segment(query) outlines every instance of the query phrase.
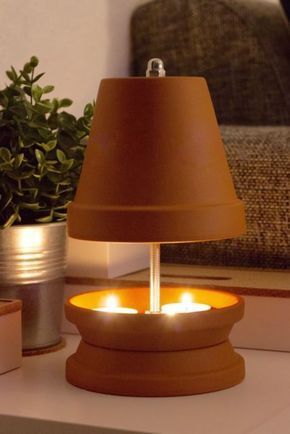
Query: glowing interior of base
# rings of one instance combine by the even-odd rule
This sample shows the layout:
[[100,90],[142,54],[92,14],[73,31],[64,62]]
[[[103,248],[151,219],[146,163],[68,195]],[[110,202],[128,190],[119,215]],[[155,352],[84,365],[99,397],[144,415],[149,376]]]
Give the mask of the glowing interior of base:
[[106,300],[106,302],[105,306],[97,307],[94,308],[95,311],[107,312],[112,313],[133,314],[135,314],[139,312],[135,309],[122,306],[119,306],[119,301],[117,296],[115,295],[109,295]]
[[[149,289],[146,287],[131,287],[133,288],[112,289],[108,289],[80,294],[70,298],[69,303],[80,308],[93,310],[108,306],[108,301],[109,297],[115,297],[117,301],[117,306],[131,309],[135,309],[140,313],[144,313],[148,311],[149,303]],[[179,287],[161,287],[161,306],[172,303],[180,303],[184,294],[188,294],[193,302],[208,305],[213,308],[220,309],[228,307],[238,303],[238,297],[233,294],[220,291],[201,289],[191,289]]]

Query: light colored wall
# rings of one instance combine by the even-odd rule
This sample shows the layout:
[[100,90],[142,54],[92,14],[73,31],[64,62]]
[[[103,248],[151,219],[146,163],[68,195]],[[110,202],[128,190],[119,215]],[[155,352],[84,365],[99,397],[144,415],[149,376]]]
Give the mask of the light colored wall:
[[[12,65],[19,69],[33,54],[40,58],[40,72],[46,71],[46,75],[41,82],[55,85],[54,96],[72,98],[75,104],[69,109],[78,116],[82,111],[84,105],[95,98],[100,79],[104,77],[129,75],[129,24],[132,10],[147,0],[0,0],[0,89],[8,82],[4,72]],[[137,253],[134,245],[121,252],[118,246],[75,240],[70,240],[68,256],[68,272],[74,276],[83,275],[94,277],[110,277],[144,267],[149,263],[147,247],[141,245]]]
[[61,97],[68,97],[74,100],[74,104],[71,109],[75,114],[80,114],[85,104],[95,98],[99,81],[102,77],[115,76],[127,76],[129,66],[129,19],[134,8],[147,0],[0,0],[0,89],[7,81],[4,72],[11,64],[18,68],[34,54],[40,58],[40,70],[45,71],[46,75],[42,81],[56,86],[55,95]]

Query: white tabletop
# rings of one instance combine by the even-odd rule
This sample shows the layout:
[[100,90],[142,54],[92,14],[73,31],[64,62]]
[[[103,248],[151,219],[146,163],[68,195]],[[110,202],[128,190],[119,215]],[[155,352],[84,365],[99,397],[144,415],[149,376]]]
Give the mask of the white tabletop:
[[[161,398],[136,398],[105,395],[90,392],[76,388],[66,382],[64,373],[66,357],[75,351],[80,336],[67,335],[67,347],[55,353],[24,358],[22,368],[0,376],[0,414],[26,417],[36,419],[118,429],[134,432],[177,434],[285,434],[290,432],[290,353],[249,350],[239,350],[246,360],[247,377],[243,383],[230,389],[208,394],[185,397]],[[106,432],[97,430],[91,432]],[[0,416],[0,430],[1,434],[1,420]],[[54,433],[61,432],[54,429]]]

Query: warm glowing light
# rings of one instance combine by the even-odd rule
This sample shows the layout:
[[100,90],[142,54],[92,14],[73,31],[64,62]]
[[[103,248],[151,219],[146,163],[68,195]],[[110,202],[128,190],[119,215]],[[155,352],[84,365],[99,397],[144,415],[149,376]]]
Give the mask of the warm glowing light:
[[193,302],[192,297],[193,296],[189,293],[183,293],[181,296],[181,302],[184,304],[188,303],[192,303]]
[[197,312],[206,311],[212,308],[210,307],[212,306],[205,304],[192,302],[192,295],[188,293],[183,293],[181,297],[181,302],[179,303],[172,303],[166,304],[161,307],[161,313],[164,313],[168,315],[172,316],[178,313],[184,313]]
[[106,307],[110,308],[114,308],[118,306],[119,302],[118,303],[118,298],[116,296],[112,295],[110,296],[108,296],[106,302]]
[[111,295],[107,297],[105,304],[105,306],[98,308],[93,309],[96,311],[98,311],[112,313],[135,314],[139,312],[136,309],[125,307],[118,306],[119,302],[117,297],[113,295]]
[[19,231],[18,238],[18,246],[22,249],[29,249],[38,248],[42,246],[43,242],[43,237],[41,232],[37,231],[32,228],[23,228],[23,230]]

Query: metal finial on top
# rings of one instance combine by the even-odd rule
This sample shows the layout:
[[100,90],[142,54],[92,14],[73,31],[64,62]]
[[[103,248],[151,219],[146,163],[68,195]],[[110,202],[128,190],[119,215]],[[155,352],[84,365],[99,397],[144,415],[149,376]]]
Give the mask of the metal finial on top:
[[162,60],[158,58],[153,58],[149,60],[147,64],[146,77],[164,77],[166,74],[166,72],[164,68],[164,64]]

